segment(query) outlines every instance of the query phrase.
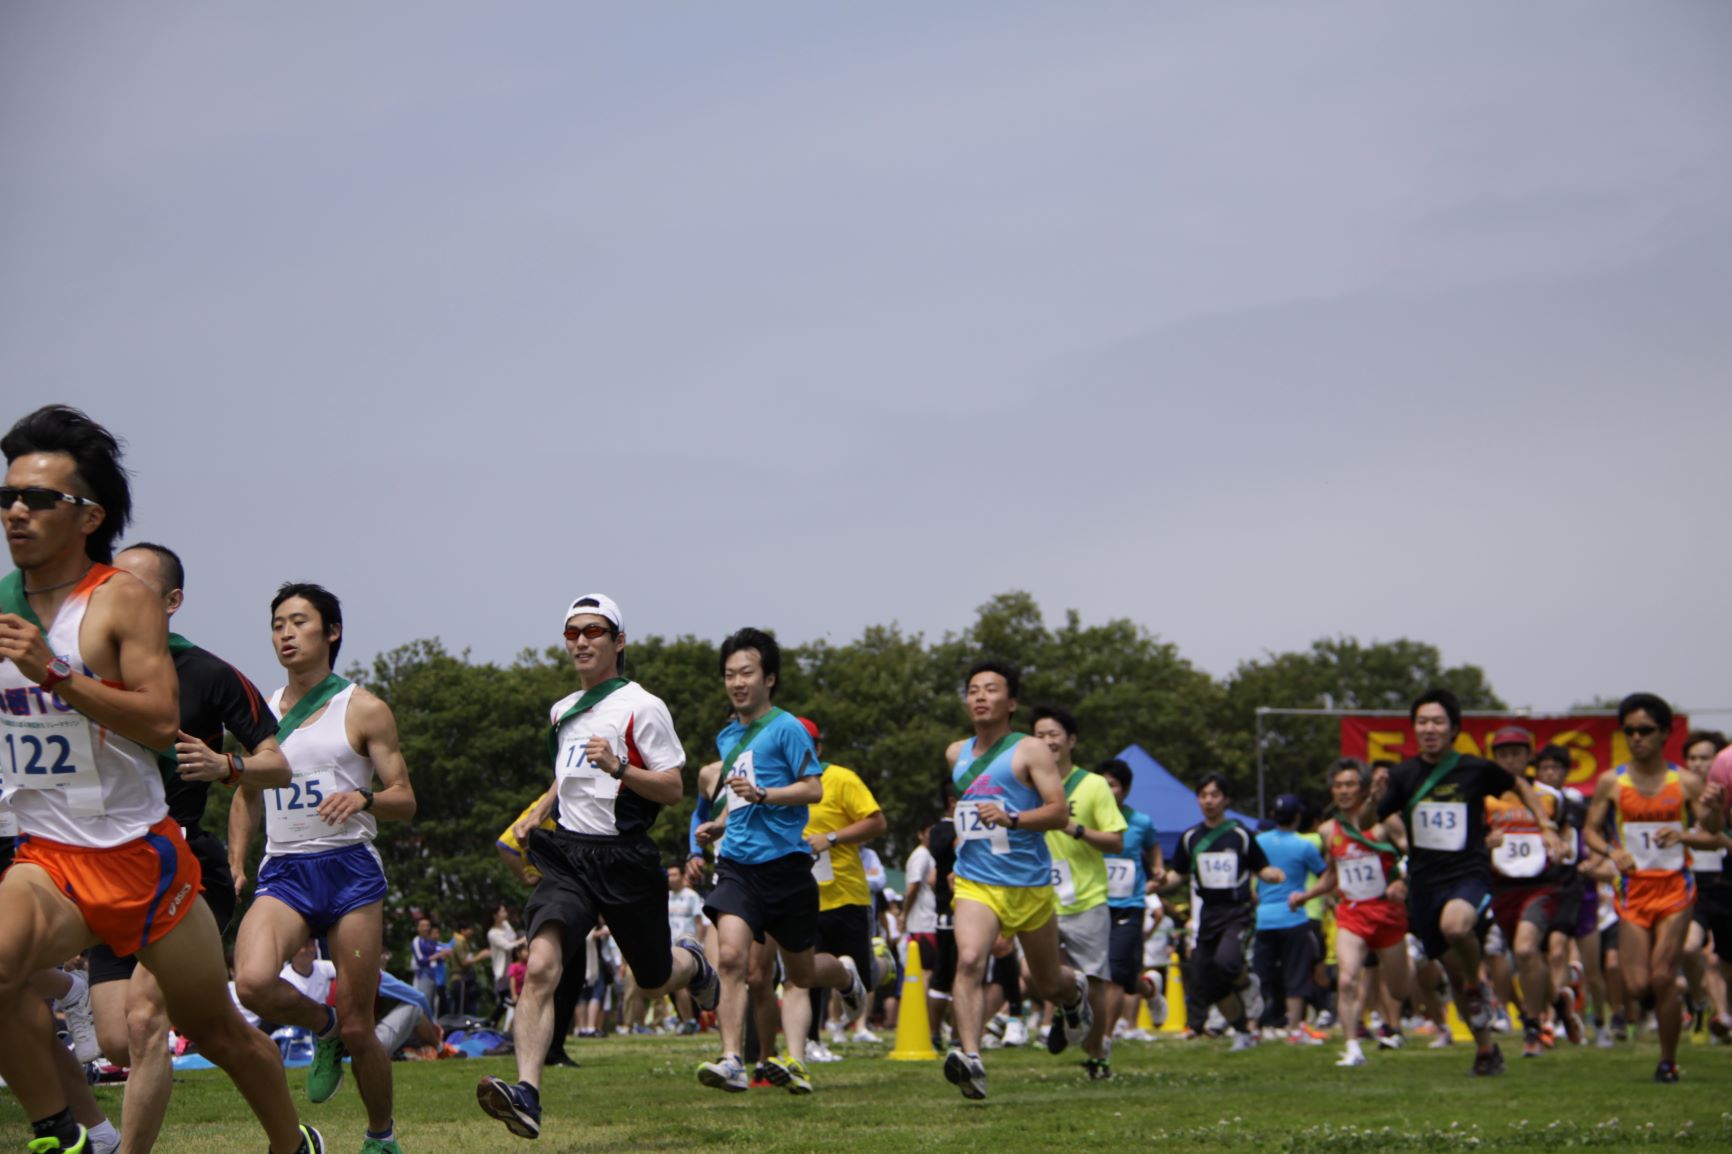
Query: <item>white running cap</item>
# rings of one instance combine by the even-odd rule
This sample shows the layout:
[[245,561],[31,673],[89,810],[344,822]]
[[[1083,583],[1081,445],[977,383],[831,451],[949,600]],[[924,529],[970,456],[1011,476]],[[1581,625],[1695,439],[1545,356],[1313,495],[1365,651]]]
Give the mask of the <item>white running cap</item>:
[[581,596],[573,600],[562,618],[561,627],[562,631],[573,616],[586,614],[600,616],[608,621],[616,631],[623,631],[621,613],[616,603],[604,594],[594,593]]

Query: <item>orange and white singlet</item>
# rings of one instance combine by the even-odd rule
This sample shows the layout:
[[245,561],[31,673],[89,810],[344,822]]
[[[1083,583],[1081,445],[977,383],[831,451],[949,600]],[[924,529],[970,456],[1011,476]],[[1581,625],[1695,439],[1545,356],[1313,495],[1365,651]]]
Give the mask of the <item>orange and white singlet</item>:
[[[153,751],[94,722],[24,676],[11,661],[0,661],[0,792],[15,817],[19,833],[80,847],[110,848],[142,837],[168,814],[161,774]],[[94,676],[82,657],[80,633],[93,592],[119,570],[96,563],[74,588],[44,636],[50,649],[77,671]]]

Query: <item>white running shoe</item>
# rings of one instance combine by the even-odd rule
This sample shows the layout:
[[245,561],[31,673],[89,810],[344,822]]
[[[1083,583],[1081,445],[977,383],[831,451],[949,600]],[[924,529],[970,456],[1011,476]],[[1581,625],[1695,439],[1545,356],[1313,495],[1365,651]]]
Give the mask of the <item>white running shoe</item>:
[[1013,1016],[1006,1024],[1003,1037],[1003,1044],[1008,1047],[1027,1045],[1029,1040],[1028,1028],[1022,1019]]
[[68,970],[67,975],[73,986],[64,997],[55,1000],[55,1006],[64,1017],[74,1056],[81,1065],[95,1061],[103,1054],[95,1031],[87,977],[82,973]]
[[866,1043],[871,1044],[880,1043],[882,1039],[863,1025],[852,1034],[852,1041],[856,1043]]
[[842,1061],[841,1056],[834,1053],[821,1042],[808,1042],[805,1056],[806,1062],[831,1063]]
[[1347,1048],[1340,1059],[1334,1064],[1338,1067],[1347,1068],[1366,1066],[1367,1058],[1357,1044]]

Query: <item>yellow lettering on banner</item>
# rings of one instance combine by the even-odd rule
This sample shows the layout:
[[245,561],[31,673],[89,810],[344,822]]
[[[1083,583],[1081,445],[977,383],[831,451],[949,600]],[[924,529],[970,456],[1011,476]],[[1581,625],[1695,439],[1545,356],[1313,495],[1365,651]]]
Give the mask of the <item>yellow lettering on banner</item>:
[[1611,740],[1612,760],[1613,767],[1626,764],[1631,759],[1627,740],[1620,729],[1614,729]]
[[1404,731],[1374,730],[1368,732],[1366,759],[1368,763],[1384,759],[1399,761],[1404,760],[1404,751],[1408,743],[1408,737]]
[[1552,743],[1568,749],[1571,755],[1571,766],[1566,778],[1566,784],[1578,784],[1592,781],[1599,772],[1598,760],[1593,753],[1593,740],[1590,734],[1577,730],[1566,730],[1556,734],[1550,739]]
[[1459,733],[1454,743],[1454,749],[1461,754],[1476,756],[1481,756],[1481,750],[1475,738],[1464,731]]

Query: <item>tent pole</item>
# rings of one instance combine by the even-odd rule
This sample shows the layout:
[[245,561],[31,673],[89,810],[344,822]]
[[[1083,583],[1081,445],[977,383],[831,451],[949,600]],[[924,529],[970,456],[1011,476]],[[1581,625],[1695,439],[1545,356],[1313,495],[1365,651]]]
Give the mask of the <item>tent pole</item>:
[[1264,734],[1263,730],[1266,707],[1256,708],[1255,719],[1255,733],[1257,769],[1258,815],[1260,820],[1266,819],[1267,813],[1265,798]]

